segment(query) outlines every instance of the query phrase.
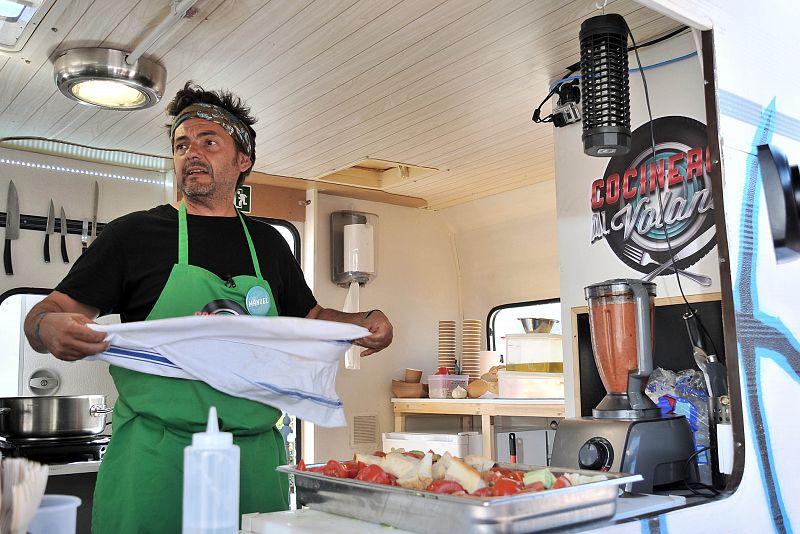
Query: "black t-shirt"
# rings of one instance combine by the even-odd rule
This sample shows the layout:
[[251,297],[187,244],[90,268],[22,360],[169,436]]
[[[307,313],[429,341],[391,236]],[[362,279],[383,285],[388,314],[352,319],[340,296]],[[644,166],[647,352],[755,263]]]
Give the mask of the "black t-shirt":
[[[173,266],[178,260],[178,211],[170,205],[162,205],[149,210],[131,213],[109,223],[88,249],[78,259],[68,274],[55,289],[80,302],[98,308],[101,314],[120,313],[123,322],[144,320],[148,316],[166,283]],[[270,285],[279,315],[305,317],[316,304],[316,300],[305,282],[301,269],[283,237],[270,224],[244,217],[257,254],[262,275]],[[187,215],[190,264],[207,270],[225,280],[232,276],[255,274],[246,238],[239,218]]]

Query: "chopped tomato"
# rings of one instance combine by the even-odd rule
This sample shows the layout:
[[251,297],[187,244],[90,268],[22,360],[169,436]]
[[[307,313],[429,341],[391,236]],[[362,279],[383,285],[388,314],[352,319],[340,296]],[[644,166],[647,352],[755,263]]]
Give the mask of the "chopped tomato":
[[440,479],[432,482],[425,490],[436,493],[447,494],[452,494],[459,491],[463,492],[464,488],[457,482],[449,480]]
[[506,478],[510,478],[518,481],[522,483],[525,472],[520,470],[514,470],[502,467],[494,467],[489,471],[497,473],[501,476]]
[[348,478],[347,469],[343,464],[337,461],[333,460],[329,460],[326,465],[322,469],[322,474],[333,477],[340,478]]
[[563,475],[558,477],[553,485],[552,485],[551,489],[557,489],[571,486],[572,485],[568,479],[564,476]]
[[493,497],[492,488],[487,486],[479,489],[472,493],[473,496],[480,497]]
[[346,478],[355,478],[360,470],[366,465],[362,462],[350,461],[346,461],[341,463],[345,467],[346,473]]
[[384,457],[386,457],[386,453],[382,451],[379,450],[372,453],[373,456]]
[[536,481],[526,486],[519,493],[527,493],[543,491],[546,489],[542,481]]
[[488,484],[494,483],[498,480],[503,477],[502,473],[497,471],[489,470],[488,471],[484,471],[480,473],[482,479]]
[[305,471],[307,470],[305,462],[301,459],[298,463],[297,465],[297,469],[301,471]]
[[522,488],[522,484],[517,481],[510,478],[501,478],[496,481],[492,487],[492,496],[504,496],[513,495],[520,492]]
[[355,478],[357,480],[387,485],[395,485],[393,478],[388,474],[378,465],[373,464],[367,466],[360,471]]

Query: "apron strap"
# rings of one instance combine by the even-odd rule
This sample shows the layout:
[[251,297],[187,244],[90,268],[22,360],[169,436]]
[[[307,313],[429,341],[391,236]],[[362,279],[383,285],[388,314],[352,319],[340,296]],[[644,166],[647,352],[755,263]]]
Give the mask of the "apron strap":
[[259,281],[263,281],[259,263],[255,249],[254,245],[244,219],[238,209],[236,209],[237,214],[240,220],[243,227],[246,239],[247,240],[256,276]]
[[[188,243],[187,214],[185,205],[182,198],[179,204],[179,221],[178,244],[178,264],[183,265],[188,265]],[[258,259],[252,239],[243,217],[237,208],[236,211],[243,228],[248,245],[255,273],[259,281],[263,281]]]
[[187,219],[187,214],[185,205],[182,198],[179,203],[179,221],[178,244],[178,265],[188,265],[188,242]]

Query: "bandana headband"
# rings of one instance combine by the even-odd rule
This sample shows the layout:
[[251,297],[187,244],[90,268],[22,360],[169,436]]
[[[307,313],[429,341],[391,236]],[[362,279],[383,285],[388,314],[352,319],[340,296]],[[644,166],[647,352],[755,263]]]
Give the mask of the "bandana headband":
[[174,119],[170,131],[170,139],[174,141],[175,132],[178,126],[188,119],[193,118],[197,118],[213,122],[223,127],[226,131],[233,139],[241,151],[252,158],[254,148],[252,138],[245,124],[237,117],[221,107],[212,104],[202,103],[196,103],[188,106],[181,111]]

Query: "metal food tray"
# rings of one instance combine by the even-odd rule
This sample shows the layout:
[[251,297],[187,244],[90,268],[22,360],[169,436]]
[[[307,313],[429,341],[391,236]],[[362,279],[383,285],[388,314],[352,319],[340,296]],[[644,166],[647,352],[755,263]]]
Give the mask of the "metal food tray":
[[[556,476],[566,472],[588,475],[605,474],[608,480],[553,490],[504,497],[484,498],[439,494],[354,480],[330,477],[314,472],[297,470],[293,465],[278,466],[278,471],[294,475],[298,506],[304,505],[317,510],[424,534],[455,533],[524,533],[554,529],[610,518],[616,511],[619,486],[641,480],[641,475],[634,475],[574,469],[550,468]],[[518,464],[496,463],[497,466],[513,469],[534,470],[543,467]],[[307,467],[319,467],[325,464],[314,464]]]

